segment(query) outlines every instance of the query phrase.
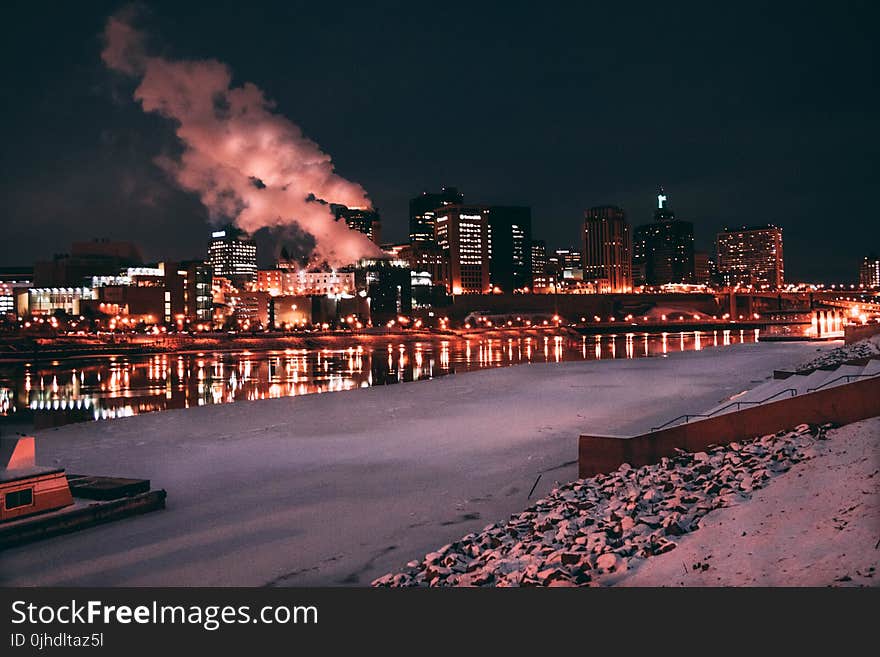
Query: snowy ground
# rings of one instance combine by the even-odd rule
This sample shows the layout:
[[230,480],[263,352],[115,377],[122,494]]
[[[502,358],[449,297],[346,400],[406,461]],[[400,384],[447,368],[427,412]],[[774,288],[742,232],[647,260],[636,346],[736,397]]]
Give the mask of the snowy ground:
[[559,586],[628,584],[633,586],[692,585],[873,585],[880,561],[880,417],[835,431],[802,425],[793,430],[690,454],[684,453],[635,470],[627,464],[613,472],[565,484],[510,519],[459,538],[411,563],[402,572],[387,574],[373,583],[380,586]]
[[835,366],[855,359],[880,355],[880,334],[848,345],[842,345],[831,350],[825,350],[820,354],[796,366],[797,371],[811,370],[822,367]]
[[449,541],[522,510],[537,476],[542,476],[530,499],[544,497],[554,484],[576,478],[577,435],[582,432],[630,435],[676,415],[705,408],[762,380],[774,369],[791,368],[815,353],[815,343],[759,343],[671,355],[665,358],[530,365],[468,373],[430,381],[294,398],[213,406],[63,427],[38,434],[38,461],[61,464],[74,473],[145,477],[168,492],[168,509],[4,552],[0,561],[0,583],[8,585],[362,585]]
[[797,464],[743,504],[711,513],[703,519],[699,530],[680,539],[677,550],[646,560],[619,580],[620,585],[631,586],[880,586],[880,418],[873,418],[828,432],[828,440],[817,443],[818,458]]

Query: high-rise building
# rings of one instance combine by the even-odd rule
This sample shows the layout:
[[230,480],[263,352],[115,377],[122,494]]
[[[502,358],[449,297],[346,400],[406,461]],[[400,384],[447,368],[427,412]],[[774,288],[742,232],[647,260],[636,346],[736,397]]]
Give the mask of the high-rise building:
[[633,267],[636,284],[654,286],[667,284],[694,283],[694,230],[691,222],[676,219],[675,213],[669,208],[667,196],[661,186],[658,196],[653,223],[641,226],[635,231],[633,241]]
[[438,213],[435,222],[435,241],[442,251],[448,263],[444,284],[450,294],[486,293],[490,288],[490,264],[492,252],[487,214],[484,207],[469,207],[458,205],[447,205]]
[[531,211],[530,207],[514,206],[491,206],[483,210],[488,222],[490,249],[490,263],[489,268],[490,286],[508,293],[514,290],[532,286],[531,255]]
[[632,271],[632,235],[623,210],[615,206],[597,206],[585,211],[583,234],[583,252],[582,257],[583,279],[594,283],[599,291],[605,291],[617,293],[627,293],[632,291],[633,282]]
[[536,279],[542,278],[546,275],[547,259],[547,255],[546,242],[542,240],[532,240],[531,247],[531,251],[532,259],[531,263],[532,267],[532,274],[533,284]]
[[860,266],[859,277],[859,284],[867,288],[873,288],[880,287],[880,258],[875,253],[865,256]]
[[231,226],[213,232],[208,254],[208,263],[211,267],[214,276],[228,278],[235,286],[242,286],[256,280],[257,270],[256,245],[243,231]]
[[645,225],[635,228],[633,232],[632,249],[632,269],[633,287],[639,287],[647,285],[647,266],[649,229],[651,225]]
[[724,284],[728,286],[751,286],[762,288],[776,289],[782,287],[784,280],[784,271],[782,229],[769,224],[764,226],[748,227],[731,230],[726,229],[717,235],[716,246],[718,260],[717,265]]
[[461,205],[463,201],[463,194],[454,187],[443,187],[439,193],[424,192],[420,195],[410,200],[409,209],[410,241],[414,243],[433,242],[435,238],[434,224],[438,209],[451,205]]
[[334,205],[333,208],[337,220],[344,220],[349,228],[365,235],[376,244],[380,244],[381,238],[381,223],[379,213],[375,209],[350,208],[339,205]]

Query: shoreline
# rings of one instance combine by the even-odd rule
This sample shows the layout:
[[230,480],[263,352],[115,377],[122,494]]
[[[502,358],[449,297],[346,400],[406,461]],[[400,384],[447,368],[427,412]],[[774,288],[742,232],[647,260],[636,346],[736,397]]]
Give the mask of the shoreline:
[[[574,339],[596,335],[606,336],[632,334],[662,335],[676,333],[759,330],[763,325],[755,323],[724,324],[720,323],[702,324],[683,322],[664,324],[637,325],[621,323],[617,325],[501,327],[446,330],[383,330],[379,332],[330,332],[301,335],[230,335],[223,334],[176,336],[163,336],[152,343],[127,341],[106,343],[95,343],[96,338],[63,336],[50,343],[48,338],[18,338],[4,343],[9,350],[39,341],[37,349],[0,352],[0,366],[22,363],[40,363],[58,360],[96,359],[113,357],[186,354],[208,351],[223,353],[252,350],[262,352],[290,349],[304,349],[311,350],[331,347],[356,340],[369,345],[389,340],[396,343],[434,342],[447,340],[461,343],[474,339],[517,339],[560,336]],[[788,341],[818,342],[806,338]]]

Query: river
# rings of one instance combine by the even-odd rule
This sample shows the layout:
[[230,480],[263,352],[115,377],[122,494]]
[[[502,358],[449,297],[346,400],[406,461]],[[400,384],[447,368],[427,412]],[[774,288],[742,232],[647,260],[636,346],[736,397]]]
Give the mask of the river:
[[353,337],[350,345],[325,349],[249,350],[70,359],[0,366],[0,424],[20,430],[29,426],[42,428],[84,421],[103,421],[151,412],[212,404],[321,393],[421,380],[472,370],[523,364],[583,360],[658,357],[675,352],[718,348],[758,339],[757,329],[671,332],[659,334],[623,333],[614,335],[556,336],[446,340],[439,339],[403,344],[392,340],[365,343]]

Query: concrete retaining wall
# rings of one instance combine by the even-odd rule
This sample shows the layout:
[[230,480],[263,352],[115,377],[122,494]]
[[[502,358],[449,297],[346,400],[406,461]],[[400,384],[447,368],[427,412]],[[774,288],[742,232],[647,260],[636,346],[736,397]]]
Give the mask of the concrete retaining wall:
[[579,477],[587,477],[600,473],[613,471],[625,462],[637,467],[658,462],[661,457],[674,455],[676,448],[691,452],[702,451],[710,446],[748,439],[792,428],[800,423],[821,424],[829,422],[841,425],[880,415],[880,377],[874,377],[766,404],[629,438],[581,435],[579,439]]

